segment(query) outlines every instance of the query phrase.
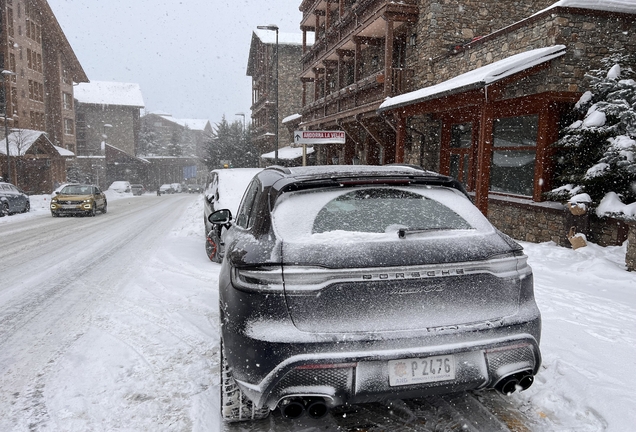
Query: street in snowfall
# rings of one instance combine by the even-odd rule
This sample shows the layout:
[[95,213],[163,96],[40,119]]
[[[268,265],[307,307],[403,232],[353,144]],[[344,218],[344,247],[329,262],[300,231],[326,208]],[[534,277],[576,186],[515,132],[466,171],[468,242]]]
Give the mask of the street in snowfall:
[[201,195],[146,195],[134,197],[109,191],[109,212],[92,217],[52,218],[48,209],[49,195],[31,196],[32,212],[0,218],[0,431],[472,431],[632,431],[636,426],[636,277],[624,269],[625,247],[600,247],[594,244],[575,250],[547,244],[522,243],[534,270],[536,298],[543,316],[542,366],[532,388],[506,397],[490,391],[354,406],[333,411],[322,419],[285,420],[275,411],[268,419],[255,423],[222,424],[219,413],[219,338],[217,281],[220,265],[210,262],[205,254]]

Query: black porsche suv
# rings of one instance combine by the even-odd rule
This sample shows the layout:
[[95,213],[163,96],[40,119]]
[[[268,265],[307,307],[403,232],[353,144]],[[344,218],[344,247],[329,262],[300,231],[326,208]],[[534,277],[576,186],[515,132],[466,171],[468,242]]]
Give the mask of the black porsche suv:
[[292,418],[305,414],[318,418],[331,408],[346,403],[360,403],[493,387],[507,394],[530,387],[540,365],[540,313],[534,300],[532,272],[520,245],[494,228],[472,203],[460,183],[451,178],[410,166],[392,165],[388,166],[327,166],[265,169],[255,176],[245,193],[236,216],[223,209],[210,215],[209,222],[229,227],[224,239],[226,250],[219,279],[222,366],[221,411],[225,422],[264,418],[278,406],[284,416]]

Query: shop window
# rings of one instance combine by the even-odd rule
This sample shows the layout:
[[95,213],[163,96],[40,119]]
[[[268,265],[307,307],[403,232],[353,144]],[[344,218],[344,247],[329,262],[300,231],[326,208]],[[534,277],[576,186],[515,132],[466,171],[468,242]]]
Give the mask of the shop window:
[[538,130],[538,115],[529,115],[525,116],[495,119],[493,127],[493,148],[491,168],[490,191],[527,196],[533,196],[533,190]]

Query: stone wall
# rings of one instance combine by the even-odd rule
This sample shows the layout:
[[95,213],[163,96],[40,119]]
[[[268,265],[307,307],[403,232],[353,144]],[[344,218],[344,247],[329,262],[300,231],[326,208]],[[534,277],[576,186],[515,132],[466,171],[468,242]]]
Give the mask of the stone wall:
[[514,239],[536,243],[552,241],[561,246],[568,246],[567,233],[569,226],[566,220],[569,214],[569,210],[557,203],[533,203],[528,200],[514,200],[491,198],[488,207],[488,218],[492,224],[500,230]]
[[628,243],[626,257],[626,263],[628,271],[636,271],[636,221],[628,222],[629,230],[628,239]]
[[[484,36],[511,25],[552,4],[554,0],[514,0],[510,1],[492,0],[424,0],[419,2],[420,16],[417,25],[418,43],[416,49],[416,57],[427,61],[447,54],[454,46],[461,45],[477,37]],[[428,64],[423,61],[422,67],[416,68],[417,74],[417,83],[420,87],[440,82],[441,77],[437,76],[434,70],[428,68]]]
[[452,54],[448,46],[445,52],[440,46],[430,47],[425,56],[420,56],[420,65],[416,69],[415,83],[421,87],[438,83],[477,68],[528,50],[561,44],[567,47],[566,55],[553,62],[553,69],[547,82],[542,82],[542,88],[536,89],[531,93],[545,91],[581,91],[582,79],[588,70],[600,67],[600,61],[614,49],[628,51],[636,51],[636,34],[633,30],[632,15],[611,14],[595,11],[585,11],[577,14],[566,8],[558,8],[551,13],[535,16],[493,33],[472,43],[458,54]]
[[301,72],[301,64],[299,60],[302,55],[302,46],[298,45],[287,45],[281,44],[279,47],[279,95],[278,108],[279,112],[277,125],[279,138],[279,148],[290,145],[289,134],[286,127],[282,122],[283,119],[289,116],[300,112],[302,104],[302,84],[298,77]]

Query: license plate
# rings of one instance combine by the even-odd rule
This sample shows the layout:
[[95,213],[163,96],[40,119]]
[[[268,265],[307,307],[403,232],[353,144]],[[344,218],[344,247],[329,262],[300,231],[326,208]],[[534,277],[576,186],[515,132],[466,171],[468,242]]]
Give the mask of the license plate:
[[61,205],[61,208],[64,209],[75,209],[79,206],[77,205],[72,205],[64,204],[66,205]]
[[455,379],[455,359],[453,355],[445,355],[422,358],[415,358],[396,360],[392,360],[388,362],[389,370],[389,382],[390,386],[410,385],[443,381]]

